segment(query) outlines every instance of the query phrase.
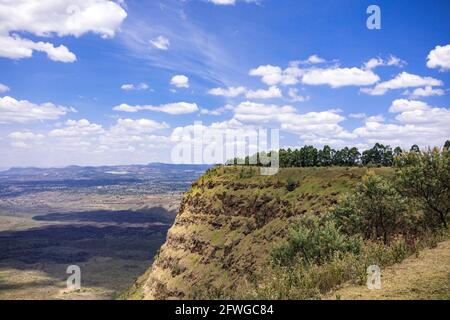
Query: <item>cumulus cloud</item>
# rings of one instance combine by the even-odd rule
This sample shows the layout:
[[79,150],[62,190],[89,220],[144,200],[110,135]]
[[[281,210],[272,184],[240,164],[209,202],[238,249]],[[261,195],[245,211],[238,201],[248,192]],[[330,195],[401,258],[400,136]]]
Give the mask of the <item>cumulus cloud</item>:
[[112,109],[116,111],[127,112],[132,113],[144,110],[154,111],[161,112],[173,115],[187,114],[197,112],[199,109],[196,103],[179,102],[175,103],[164,104],[159,106],[147,105],[134,105],[134,106],[126,104],[122,104],[117,106]]
[[85,165],[99,165],[125,163],[146,163],[160,160],[161,155],[170,154],[170,140],[168,136],[156,134],[157,132],[169,128],[168,124],[150,119],[119,119],[110,128],[104,128],[99,124],[92,123],[85,119],[80,120],[69,120],[47,133],[34,133],[30,131],[17,131],[8,135],[8,139],[12,148],[8,150],[18,158],[14,165],[34,165],[39,163],[48,167],[50,160],[53,165],[68,165],[72,164]]
[[328,85],[333,88],[337,88],[347,86],[365,86],[374,84],[380,80],[379,76],[374,73],[370,70],[363,70],[355,67],[351,68],[335,68],[319,69],[314,69],[307,71],[303,77],[303,83],[310,85]]
[[42,143],[45,138],[44,134],[40,134],[34,133],[30,131],[16,131],[18,132],[13,132],[8,135],[8,137],[11,141],[10,145],[14,148],[23,149],[31,149],[34,145],[38,145],[42,144]]
[[209,89],[208,94],[216,96],[219,96],[230,97],[230,98],[239,96],[240,95],[244,94],[248,91],[245,87],[240,86],[240,87],[219,88],[217,88]]
[[123,84],[121,87],[122,90],[126,91],[130,91],[137,90],[135,91],[148,90],[149,88],[149,86],[145,83],[140,83],[136,84]]
[[368,70],[372,70],[378,67],[383,66],[393,66],[402,67],[407,64],[406,63],[406,62],[399,58],[393,55],[392,55],[387,59],[383,59],[379,57],[371,59],[364,64],[364,69]]
[[49,132],[49,137],[77,137],[91,135],[99,134],[104,132],[103,127],[98,124],[94,124],[85,119],[77,120],[69,120],[65,123],[66,127],[58,129],[55,129]]
[[292,114],[296,112],[295,108],[291,106],[285,106],[269,105],[247,101],[239,104],[234,110],[235,115],[234,116],[235,119],[242,122],[263,122],[278,121],[280,115],[284,113],[285,114]]
[[311,85],[328,85],[333,88],[337,88],[347,86],[365,86],[374,84],[381,79],[371,69],[362,69],[354,67],[350,68],[342,68],[334,66],[323,68],[318,68],[310,66],[305,68],[300,68],[299,64],[313,64],[322,63],[322,59],[314,55],[310,57],[307,61],[297,61],[291,62],[289,67],[285,69],[277,66],[269,65],[261,66],[250,70],[249,75],[261,77],[262,82],[270,86],[280,85],[291,86],[300,83]]
[[320,56],[315,55],[311,55],[305,62],[304,60],[304,63],[309,64],[318,64],[325,63],[326,61],[325,59],[318,57]]
[[237,2],[238,1],[242,1],[248,3],[258,3],[262,0],[209,0],[207,1],[216,5],[227,6],[231,5],[235,5]]
[[49,42],[35,42],[31,40],[22,38],[13,32],[27,32],[36,36],[48,38],[56,36],[60,37],[69,36],[79,37],[89,32],[95,33],[105,38],[111,38],[120,27],[127,14],[123,7],[116,2],[108,0],[83,0],[75,1],[71,0],[51,1],[19,0],[15,1],[1,1],[0,6],[0,51],[0,56],[13,59],[31,58],[33,51],[45,52],[51,60],[63,62],[76,62],[76,56],[66,47],[62,45],[57,46]]
[[170,45],[170,40],[163,36],[160,36],[155,39],[150,41],[151,45],[155,48],[161,50],[168,50]]
[[266,99],[277,98],[281,98],[282,96],[281,90],[277,87],[276,86],[272,86],[266,90],[262,89],[258,90],[251,90],[247,92],[246,97],[246,98],[251,99]]
[[9,138],[13,140],[26,141],[32,141],[41,140],[45,138],[45,136],[41,134],[36,134],[30,131],[16,131],[18,132],[13,132],[8,135]]
[[299,90],[295,88],[289,88],[288,93],[288,95],[291,101],[294,102],[304,102],[309,100],[310,99],[308,96],[304,96],[299,94]]
[[118,119],[116,125],[111,128],[111,131],[118,133],[151,133],[158,130],[169,128],[168,124],[164,122],[159,122],[149,119],[140,119],[136,120],[128,119]]
[[7,86],[1,83],[0,84],[0,93],[4,93],[10,91],[10,88]]
[[201,109],[200,113],[204,115],[208,115],[217,116],[224,114],[226,112],[234,109],[234,106],[228,104],[224,106],[216,109],[211,110],[207,109]]
[[294,85],[300,82],[301,78],[304,74],[304,70],[300,69],[294,62],[289,67],[283,70],[283,69],[277,66],[270,65],[260,66],[257,68],[250,70],[249,75],[254,76],[261,77],[262,81],[267,85],[272,86],[280,84],[285,85]]
[[427,58],[427,66],[430,68],[434,69],[438,69],[441,71],[446,71],[450,70],[450,43],[449,45],[443,46],[436,46],[429,54]]
[[285,130],[299,135],[306,143],[315,144],[322,144],[317,142],[324,138],[332,138],[341,143],[346,139],[350,139],[355,137],[353,134],[345,130],[340,124],[341,122],[345,120],[345,117],[339,114],[340,110],[331,109],[323,112],[310,112],[305,114],[283,115],[280,117],[281,123],[281,128]]
[[413,87],[434,86],[443,86],[443,81],[430,77],[424,77],[412,74],[405,72],[401,72],[403,73],[398,74],[395,78],[385,82],[378,83],[375,87],[371,88],[365,88],[361,89],[361,91],[370,95],[384,95],[387,91],[391,90],[407,88]]
[[430,86],[426,86],[425,88],[418,88],[411,92],[407,90],[403,94],[414,98],[421,97],[437,96],[441,96],[445,94],[445,91],[442,89],[436,89]]
[[367,118],[367,115],[364,113],[353,113],[348,115],[350,116],[348,117],[355,119],[363,119]]
[[56,47],[51,43],[45,42],[35,42],[22,38],[17,35],[7,36],[2,36],[0,33],[0,57],[4,57],[12,59],[32,58],[33,51],[43,52],[47,54],[47,57],[53,61],[68,63],[77,61],[75,54],[69,51],[68,48],[63,45]]
[[425,110],[430,109],[430,107],[427,103],[420,101],[414,100],[398,99],[394,101],[393,102],[389,110],[389,112],[394,113],[398,113],[410,111],[421,110]]
[[74,108],[56,105],[52,103],[35,104],[26,100],[17,100],[8,96],[1,98],[0,96],[0,124],[11,123],[28,123],[47,120],[55,120],[65,115],[70,112],[75,112]]
[[189,79],[187,76],[183,75],[177,75],[171,78],[171,85],[172,85],[178,88],[189,88]]
[[450,120],[450,109],[446,108],[440,108],[431,106],[424,102],[414,100],[398,99],[393,102],[389,111],[396,114],[395,119],[389,123],[381,119],[376,120],[368,119],[363,127],[357,128],[353,132],[359,139],[363,139],[370,144],[379,142],[393,146],[398,145],[404,147],[409,147],[413,144],[417,144],[423,146],[436,146],[441,145],[450,134],[450,128],[448,124]]

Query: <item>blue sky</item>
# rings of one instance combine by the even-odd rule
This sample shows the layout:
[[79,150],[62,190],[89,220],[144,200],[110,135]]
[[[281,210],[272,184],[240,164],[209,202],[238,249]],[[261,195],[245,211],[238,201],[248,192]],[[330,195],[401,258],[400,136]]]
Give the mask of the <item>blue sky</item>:
[[[111,1],[107,0],[15,1],[0,0],[0,167],[21,166],[50,166],[148,163],[155,161],[170,162],[172,149],[181,141],[187,141],[196,121],[202,121],[201,132],[229,129],[240,134],[259,127],[281,129],[281,146],[293,147],[312,144],[318,147],[328,144],[334,147],[355,146],[364,149],[376,142],[407,148],[414,143],[424,146],[441,145],[450,135],[450,3],[446,1],[357,1],[351,0],[325,1],[274,0],[246,1],[221,0]],[[381,30],[370,30],[366,27],[367,7],[375,3],[381,8]]]

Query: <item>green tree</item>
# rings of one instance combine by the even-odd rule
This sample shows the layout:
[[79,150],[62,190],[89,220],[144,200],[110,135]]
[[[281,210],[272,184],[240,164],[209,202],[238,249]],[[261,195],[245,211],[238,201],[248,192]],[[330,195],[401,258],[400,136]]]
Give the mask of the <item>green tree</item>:
[[330,146],[327,145],[323,147],[323,149],[318,152],[318,163],[319,165],[324,167],[329,166],[331,166],[333,162],[333,155],[332,150]]
[[316,148],[312,146],[303,146],[305,147],[301,148],[299,152],[300,164],[301,167],[312,167],[317,166],[318,162],[318,152]]
[[374,147],[371,149],[364,151],[362,157],[362,161],[363,165],[386,166],[393,166],[393,153],[391,147],[376,143]]
[[356,147],[352,147],[354,148],[349,149],[347,159],[347,165],[352,166],[353,166],[359,163],[361,155],[357,148]]
[[410,152],[414,152],[419,153],[420,151],[420,149],[418,145],[413,145],[410,150]]
[[407,213],[405,200],[391,184],[391,183],[382,177],[370,172],[363,179],[362,183],[357,186],[356,192],[343,200],[333,211],[332,216],[337,222],[338,226],[345,232],[350,235],[357,234],[363,234],[366,239],[382,239],[385,244],[389,243],[393,236],[398,233],[407,232],[409,223]]
[[445,150],[441,152],[436,148],[423,152],[411,152],[405,155],[398,165],[397,180],[400,190],[409,197],[417,199],[425,214],[427,222],[432,226],[438,224],[448,227],[448,223],[450,208],[450,152]]
[[450,151],[450,140],[447,140],[444,145],[444,151]]
[[393,155],[394,153],[394,157],[398,157],[402,155],[403,154],[403,150],[399,147],[396,147],[394,150]]

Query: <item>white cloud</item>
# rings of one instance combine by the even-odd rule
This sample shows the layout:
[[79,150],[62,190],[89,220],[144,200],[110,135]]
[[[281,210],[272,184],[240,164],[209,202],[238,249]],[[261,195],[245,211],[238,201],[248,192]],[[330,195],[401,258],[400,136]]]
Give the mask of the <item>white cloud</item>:
[[370,116],[366,118],[366,121],[369,122],[383,122],[385,121],[385,117],[382,115],[376,115],[374,116]]
[[406,62],[399,58],[395,56],[391,55],[387,62],[386,61],[386,65],[391,66],[395,66],[402,67],[406,65]]
[[450,131],[448,128],[448,124],[450,123],[450,109],[442,108],[431,108],[429,109],[423,109],[407,111],[400,114],[396,118],[399,122],[409,124],[422,124],[431,125],[437,128],[442,128],[442,139],[447,138]]
[[281,98],[282,96],[281,90],[277,87],[273,86],[266,90],[261,89],[253,91],[253,90],[248,91],[246,95],[247,100],[248,99],[266,99],[277,98]]
[[449,45],[443,46],[436,46],[429,54],[427,58],[427,65],[429,68],[436,69],[440,69],[440,71],[446,71],[450,70],[450,43]]
[[164,129],[169,128],[168,124],[164,122],[161,123],[150,119],[140,119],[136,120],[128,119],[118,119],[116,125],[111,128],[111,131],[117,133],[128,133],[126,134],[132,133],[136,134],[137,133],[152,133],[152,132]]
[[304,114],[286,115],[281,115],[279,119],[281,122],[281,128],[285,130],[299,135],[302,139],[314,144],[313,142],[321,138],[346,139],[354,138],[354,135],[346,131],[339,123],[345,120],[345,117],[339,114],[339,110],[332,110],[320,112],[312,112]]
[[289,96],[291,101],[294,102],[304,102],[309,100],[310,99],[308,96],[304,96],[299,94],[299,90],[295,88],[289,88],[288,93]]
[[52,103],[35,104],[26,100],[17,100],[8,96],[1,98],[0,96],[0,124],[5,123],[27,123],[48,120],[55,120],[65,115],[70,112],[76,112],[73,108],[56,105]]
[[393,102],[389,110],[389,112],[394,113],[398,113],[410,111],[421,110],[426,110],[430,109],[430,106],[426,103],[421,101],[411,100],[402,99],[398,99],[394,101]]
[[214,88],[208,91],[208,94],[216,96],[221,96],[228,97],[233,98],[231,97],[236,97],[247,92],[247,88],[241,86],[239,87],[219,88]]
[[312,69],[306,72],[306,73],[303,77],[303,83],[310,85],[329,85],[333,88],[337,88],[345,86],[364,86],[371,85],[379,81],[381,79],[377,75],[370,70],[364,70],[354,67],[352,68],[340,68],[318,69]]
[[98,124],[94,124],[85,119],[76,121],[74,120],[69,120],[65,122],[66,127],[59,129],[55,129],[49,132],[49,137],[77,137],[91,135],[96,135],[104,132],[103,127]]
[[170,40],[163,36],[159,36],[159,37],[155,39],[150,41],[150,42],[154,48],[161,50],[168,50],[170,45]]
[[367,70],[371,70],[374,69],[379,66],[383,66],[384,65],[384,61],[380,58],[372,58],[364,64],[364,68]]
[[367,118],[367,115],[364,113],[353,113],[348,115],[350,116],[348,117],[355,119],[363,119]]
[[209,2],[210,2],[217,5],[235,5],[236,1],[237,0],[209,0]]
[[372,95],[384,95],[387,91],[397,89],[408,88],[412,87],[435,86],[443,86],[443,81],[430,77],[423,77],[405,72],[402,72],[393,79],[388,81],[379,83],[373,88],[364,88],[360,90],[363,92]]
[[[231,5],[235,5],[238,0],[209,0],[207,1],[216,5],[227,6]],[[241,0],[247,3],[258,3],[262,0]]]
[[123,84],[121,87],[122,90],[128,91],[137,90],[137,91],[144,90],[148,90],[149,88],[149,86],[145,83],[141,83],[137,84]]
[[[234,125],[248,126],[250,124],[258,125],[270,123],[273,126],[279,125],[282,130],[298,135],[302,139],[304,143],[320,144],[326,140],[332,139],[340,144],[344,144],[346,140],[355,138],[356,135],[345,130],[339,123],[346,119],[341,114],[341,109],[332,109],[321,112],[311,112],[304,114],[298,113],[296,109],[291,106],[281,106],[270,104],[264,104],[251,102],[247,101],[240,104],[234,109]],[[222,127],[227,126],[223,122]]]
[[234,108],[233,106],[228,104],[223,107],[218,108],[213,110],[205,109],[201,109],[201,114],[207,115],[218,116],[223,114],[228,111],[233,110]]
[[17,131],[8,135],[12,148],[8,149],[8,159],[14,159],[12,165],[25,165],[56,166],[76,164],[81,165],[93,165],[141,163],[148,163],[154,161],[169,161],[171,142],[168,136],[155,134],[156,132],[169,128],[168,124],[149,119],[119,119],[110,128],[103,128],[98,124],[92,123],[85,119],[77,120],[71,120],[67,121],[56,129],[50,130],[47,134],[28,131]]
[[144,110],[154,111],[161,112],[174,115],[187,114],[197,112],[199,109],[196,103],[179,102],[175,103],[164,104],[159,106],[145,105],[137,105],[133,106],[126,104],[122,104],[113,108],[114,111],[128,112],[132,113]]
[[0,48],[0,56],[13,59],[31,58],[33,51],[45,52],[51,60],[63,62],[76,62],[76,56],[66,47],[62,45],[58,46],[48,42],[37,42],[19,37],[13,32],[27,32],[38,37],[57,37],[72,36],[79,37],[89,32],[98,34],[105,38],[113,37],[127,15],[126,11],[116,2],[107,0],[83,0],[75,1],[71,0],[51,1],[19,0],[15,1],[1,1],[0,6]]
[[1,83],[0,84],[0,93],[4,93],[10,91],[10,88],[7,86]]
[[349,114],[349,118],[358,119],[363,120],[367,122],[381,122],[385,121],[385,117],[381,114],[379,115],[369,116],[364,113],[355,113],[357,114],[352,113],[354,114]]
[[32,145],[23,141],[14,141],[10,143],[13,148],[24,149],[29,149],[33,146]]
[[286,85],[294,85],[300,82],[301,78],[305,72],[294,64],[290,64],[292,65],[284,70],[277,66],[267,65],[256,68],[250,70],[249,75],[261,77],[263,82],[268,85],[271,86],[279,84]]
[[30,131],[16,131],[18,132],[13,132],[8,135],[8,136],[11,140],[20,141],[36,141],[41,140],[45,138],[45,136],[41,134],[36,134]]
[[418,88],[411,92],[407,90],[404,93],[404,95],[407,95],[414,98],[417,97],[422,97],[437,96],[441,96],[445,94],[445,91],[442,89],[434,89],[434,88],[430,86],[426,86],[425,88]]
[[305,63],[310,64],[318,64],[325,63],[326,61],[325,59],[321,58],[316,55],[312,55],[305,61],[304,61]]
[[189,88],[189,79],[187,76],[181,75],[177,75],[173,77],[172,76],[171,83],[172,85],[178,88]]
[[368,61],[364,64],[364,69],[368,70],[372,70],[380,66],[392,66],[403,67],[406,63],[406,62],[395,56],[391,55],[387,60],[377,57],[378,58],[373,58]]
[[263,122],[278,121],[280,114],[292,114],[296,112],[295,108],[291,106],[285,106],[269,105],[257,103],[246,101],[239,104],[234,110],[235,113],[234,118],[239,121],[244,122]]
[[2,36],[0,33],[0,57],[4,57],[12,59],[32,58],[33,51],[37,51],[46,53],[49,59],[59,62],[63,62],[68,63],[77,61],[75,54],[69,51],[65,46],[61,45],[57,47],[50,43],[46,42],[34,42],[30,40],[24,39],[16,35],[10,36]]
[[450,121],[450,109],[433,107],[423,102],[414,100],[398,99],[393,102],[389,111],[396,114],[395,119],[392,123],[386,123],[381,119],[368,119],[363,127],[355,129],[353,133],[360,139],[364,139],[367,144],[371,144],[378,142],[394,146],[398,145],[403,147],[408,148],[413,144],[417,144],[420,146],[440,146],[450,134],[450,128],[448,124]]

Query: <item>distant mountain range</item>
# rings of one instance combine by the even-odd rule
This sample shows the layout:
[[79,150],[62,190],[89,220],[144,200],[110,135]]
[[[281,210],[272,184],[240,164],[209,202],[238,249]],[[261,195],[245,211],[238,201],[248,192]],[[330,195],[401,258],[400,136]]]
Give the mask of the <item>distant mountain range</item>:
[[201,174],[211,167],[210,165],[179,165],[159,163],[152,163],[147,165],[130,165],[108,166],[101,166],[97,167],[91,166],[72,166],[61,168],[18,168],[14,167],[0,172],[0,181],[35,181],[82,180],[107,180],[111,179],[118,180],[154,180],[163,175],[165,179],[171,176],[175,178],[188,173],[190,175]]

